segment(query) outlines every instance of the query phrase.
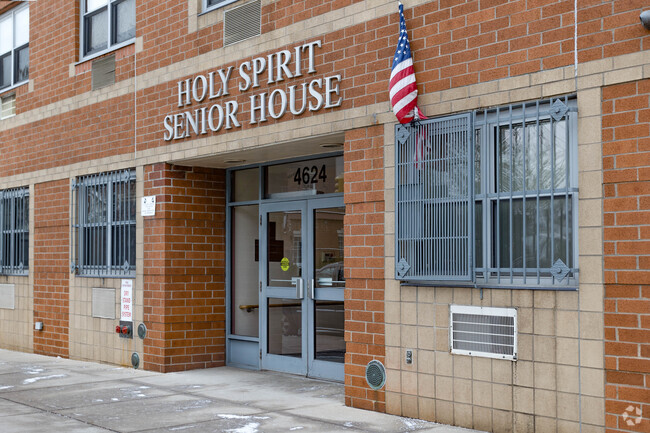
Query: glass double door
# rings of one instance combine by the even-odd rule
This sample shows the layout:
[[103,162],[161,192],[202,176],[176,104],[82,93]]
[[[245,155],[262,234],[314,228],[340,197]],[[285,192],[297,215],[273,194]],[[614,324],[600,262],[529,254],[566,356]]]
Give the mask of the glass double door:
[[344,311],[343,222],[345,211],[342,197],[314,199],[265,204],[261,206],[260,279],[261,283],[260,310],[260,335],[262,368],[340,381],[344,378],[345,341],[344,336]]

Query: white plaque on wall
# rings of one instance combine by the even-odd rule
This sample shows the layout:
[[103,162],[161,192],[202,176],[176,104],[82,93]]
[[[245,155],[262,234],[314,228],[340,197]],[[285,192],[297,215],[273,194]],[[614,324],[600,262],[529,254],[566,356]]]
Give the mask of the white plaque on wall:
[[142,197],[141,204],[141,216],[155,216],[156,196],[146,196]]
[[133,305],[133,280],[128,280],[124,279],[121,283],[121,315],[120,320],[125,321],[133,321],[132,307]]

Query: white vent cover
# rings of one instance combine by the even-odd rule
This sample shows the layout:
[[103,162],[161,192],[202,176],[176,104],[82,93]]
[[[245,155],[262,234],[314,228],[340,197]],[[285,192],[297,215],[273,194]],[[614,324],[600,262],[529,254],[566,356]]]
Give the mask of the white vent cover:
[[230,45],[261,34],[261,0],[256,0],[225,11],[224,16],[224,45]]
[[112,319],[116,319],[116,290],[112,288],[92,288],[92,317]]
[[0,309],[11,309],[11,310],[15,309],[15,284],[0,284]]
[[513,308],[505,308],[483,307],[450,305],[450,346],[453,353],[502,359],[517,360],[517,311]]

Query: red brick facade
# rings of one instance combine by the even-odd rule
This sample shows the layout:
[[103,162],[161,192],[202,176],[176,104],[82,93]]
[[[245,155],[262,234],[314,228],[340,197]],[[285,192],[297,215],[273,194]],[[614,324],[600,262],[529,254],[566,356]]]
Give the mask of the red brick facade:
[[69,198],[70,184],[65,181],[58,181],[35,185],[35,195],[39,198],[35,201],[34,218],[35,222],[34,245],[34,260],[32,265],[34,274],[34,320],[43,322],[43,331],[34,335],[34,352],[47,355],[69,357],[69,291],[70,259],[69,251],[70,239],[70,229]]
[[385,353],[384,340],[384,222],[383,135],[380,127],[370,127],[346,133],[345,156],[345,258],[346,280],[345,313],[345,339],[347,343],[345,380],[346,386],[346,405],[385,412],[385,395],[383,390],[375,391],[368,388],[365,378],[365,366],[374,359],[384,362]]
[[145,218],[144,289],[144,319],[149,328],[144,351],[144,368],[162,372],[221,366],[225,363],[225,182],[224,171],[198,168],[177,167],[164,164],[146,167],[145,182],[145,195],[156,195],[158,208],[156,216]]
[[[70,239],[75,210],[71,179],[108,170],[137,169],[138,192],[157,198],[156,216],[138,216],[138,245],[135,293],[143,293],[141,321],[149,328],[146,340],[117,341],[110,349],[128,359],[132,351],[141,351],[143,369],[166,372],[221,366],[226,363],[226,170],[198,167],[231,167],[327,153],[343,141],[345,188],[345,403],[377,411],[397,413],[492,430],[573,430],[605,425],[612,431],[650,431],[650,98],[650,32],[639,23],[639,13],[650,8],[647,0],[461,0],[403,1],[421,102],[431,117],[577,93],[579,201],[594,178],[597,192],[578,212],[580,286],[578,292],[540,292],[489,287],[483,288],[427,286],[428,306],[416,296],[417,309],[402,308],[402,286],[394,279],[392,242],[394,207],[394,117],[390,111],[388,86],[399,23],[396,3],[353,0],[261,0],[261,35],[224,48],[224,10],[246,2],[242,1],[203,14],[196,0],[136,1],[136,37],[132,43],[98,57],[116,55],[115,85],[92,91],[92,60],[80,59],[80,1],[31,0],[29,82],[0,93],[16,95],[16,116],[0,120],[0,190],[27,185],[33,189],[31,263],[34,321],[43,321],[44,331],[33,333],[33,351],[49,355],[92,358],[95,346],[73,322],[101,323],[73,292],[90,281],[69,273],[74,246]],[[483,363],[449,354],[448,305],[453,304],[522,308],[522,345],[530,359]],[[339,74],[341,105],[251,124],[251,96],[296,86]],[[260,87],[240,92],[239,64],[320,40],[313,59],[316,72],[270,83],[260,76]],[[236,100],[241,126],[165,142],[164,116],[197,110]],[[178,82],[234,66],[228,95],[179,107]],[[402,333],[409,310],[421,315],[409,323],[425,329],[412,346],[418,364],[402,365],[404,342],[387,339],[388,328]],[[364,377],[368,361],[379,360],[399,376],[387,390],[371,391]],[[587,392],[560,382],[577,377],[604,378]],[[629,426],[623,415],[630,406],[643,412],[643,424]],[[587,339],[598,362],[573,356]],[[576,318],[576,330],[559,333],[561,317]],[[584,308],[583,293],[601,291],[605,292]],[[2,15],[20,2],[0,2]],[[106,321],[91,332],[106,338]],[[604,236],[585,248],[593,233]],[[594,151],[597,168],[584,156]],[[599,101],[602,113],[584,101]]]
[[607,387],[606,422],[611,431],[649,431],[647,421],[637,427],[634,423],[632,429],[621,416],[630,406],[634,409],[628,412],[634,422],[638,416],[636,409],[640,409],[645,419],[650,411],[650,169],[650,79],[603,88],[603,159],[605,200],[604,211],[605,289],[605,359]]

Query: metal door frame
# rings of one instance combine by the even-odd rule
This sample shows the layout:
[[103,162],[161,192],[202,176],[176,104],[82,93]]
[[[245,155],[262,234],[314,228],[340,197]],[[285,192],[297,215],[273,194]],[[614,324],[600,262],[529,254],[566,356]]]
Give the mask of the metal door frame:
[[[259,321],[260,351],[260,360],[261,368],[325,379],[344,381],[344,363],[337,363],[315,359],[315,310],[315,300],[325,300],[344,301],[344,288],[314,289],[314,211],[320,209],[344,207],[343,196],[338,197],[306,198],[295,200],[260,204],[259,260],[259,279],[261,286],[259,301],[260,309]],[[292,288],[276,288],[267,286],[268,256],[268,216],[270,212],[286,211],[295,210],[301,212],[302,266],[302,297]],[[299,358],[268,353],[268,298],[300,299],[302,304],[302,357]],[[295,297],[287,296],[291,294]]]

